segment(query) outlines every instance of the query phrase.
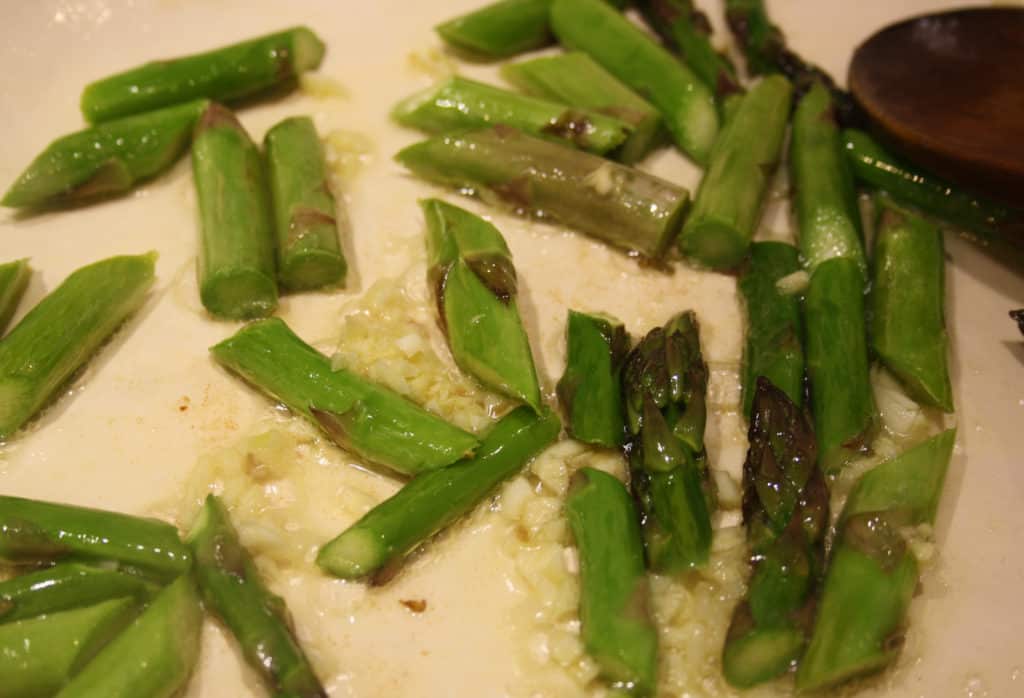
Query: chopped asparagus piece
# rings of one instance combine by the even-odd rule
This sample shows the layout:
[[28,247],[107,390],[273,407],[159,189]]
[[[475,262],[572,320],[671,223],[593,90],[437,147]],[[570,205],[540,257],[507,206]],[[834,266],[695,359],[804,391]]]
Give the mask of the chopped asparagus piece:
[[555,102],[519,94],[479,82],[456,76],[401,101],[392,111],[393,118],[401,124],[430,133],[455,133],[496,124],[511,126],[533,135],[597,154],[607,153],[623,143],[631,130],[629,124],[617,118]]
[[54,204],[78,202],[126,192],[138,182],[156,175],[169,168],[187,148],[196,122],[208,105],[206,100],[198,100],[112,121],[64,136],[54,141],[28,166],[11,186],[0,203],[12,208],[31,208]]
[[623,249],[635,251],[653,260],[661,260],[677,232],[688,196],[685,189],[646,173],[605,160],[599,157],[532,137],[510,127],[499,126],[464,134],[441,136],[407,147],[395,157],[398,161],[423,178],[475,193],[490,200],[503,202],[517,211],[555,220]]
[[644,563],[643,547],[636,509],[629,493],[622,483],[613,476],[593,468],[583,468],[574,474],[566,502],[566,513],[579,555],[581,635],[585,649],[598,663],[602,676],[608,683],[629,695],[638,697],[654,695],[657,681],[657,632],[647,611],[649,592]]
[[501,59],[544,46],[552,41],[548,19],[551,0],[501,0],[440,24],[434,28],[444,41],[456,48],[490,59]]
[[404,558],[417,547],[473,509],[502,482],[517,473],[526,463],[557,438],[560,427],[557,417],[547,408],[538,414],[523,405],[498,421],[484,438],[476,454],[450,466],[421,474],[413,479],[394,495],[376,506],[344,532],[321,548],[317,560],[318,565],[327,572],[346,579],[356,579],[374,575],[376,582],[386,581],[394,574]]
[[198,656],[203,615],[193,580],[189,574],[184,574],[160,592],[144,612],[122,633],[111,642],[58,694],[58,698],[110,698],[114,697],[149,698],[172,698],[183,688],[192,672]]
[[428,278],[436,299],[440,320],[456,363],[487,387],[527,404],[539,412],[542,406],[542,399],[528,338],[521,321],[516,301],[516,273],[507,244],[496,227],[469,212],[437,199],[428,199],[420,202],[427,224]]
[[790,109],[791,87],[786,78],[776,75],[762,80],[730,107],[730,114],[713,148],[709,165],[679,238],[679,244],[683,253],[703,265],[717,269],[732,268],[746,255],[760,218],[764,198],[780,157]]
[[34,307],[0,343],[0,440],[11,437],[55,395],[57,391],[143,302],[154,279],[156,252],[141,255],[112,257],[78,269]]
[[314,33],[304,26],[286,30],[201,53],[168,60],[157,60],[91,83],[84,90],[81,97],[81,110],[87,121],[95,123],[159,108],[199,98],[229,101],[260,92],[294,78],[301,73],[318,67],[324,52],[324,45]]
[[140,601],[148,601],[155,590],[155,586],[138,576],[76,563],[61,563],[35,572],[18,576],[0,583],[0,624],[92,605],[115,598],[133,597]]
[[15,312],[26,288],[32,272],[27,259],[0,264],[0,337],[4,331]]
[[272,318],[250,324],[210,350],[215,359],[265,393],[279,400],[296,413],[319,425],[335,443],[370,461],[387,466],[399,473],[412,475],[449,464],[473,452],[478,444],[476,438],[397,394],[344,369],[333,370],[328,359],[300,339],[280,319]]
[[610,72],[658,108],[676,144],[698,164],[706,164],[718,131],[718,116],[711,91],[693,72],[603,0],[555,0],[552,5],[550,18],[552,29],[560,42],[568,48],[585,51]]
[[232,319],[245,319],[269,315],[277,307],[277,294],[270,206],[261,154],[235,116],[220,104],[212,103],[203,114],[197,126],[192,149],[193,173],[200,213],[201,239],[197,269],[202,303],[214,315]]
[[211,494],[207,498],[187,539],[195,558],[195,574],[206,609],[220,617],[238,641],[249,664],[259,672],[273,691],[289,693],[307,698],[326,698],[326,694],[289,625],[289,619],[284,600],[266,588],[249,553],[241,544],[224,505],[218,498]]
[[340,247],[335,201],[328,184],[325,160],[321,144],[312,121],[309,117],[292,117],[282,121],[268,131],[264,139],[266,166],[275,217],[277,246],[277,275],[281,285],[290,290],[305,290],[343,283],[348,268]]
[[630,344],[629,336],[621,322],[609,316],[583,313],[569,309],[567,325],[567,354],[566,369],[557,386],[557,394],[567,419],[567,431],[571,437],[580,441],[609,448],[617,448],[623,445],[626,433],[621,392],[621,372]]

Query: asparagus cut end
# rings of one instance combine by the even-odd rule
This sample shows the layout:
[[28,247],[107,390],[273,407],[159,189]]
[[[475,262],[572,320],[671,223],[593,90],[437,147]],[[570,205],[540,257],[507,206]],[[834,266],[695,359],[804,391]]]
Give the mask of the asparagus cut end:
[[318,566],[325,571],[338,577],[352,580],[364,577],[380,568],[385,561],[381,547],[371,531],[354,527],[344,532],[321,549],[316,560]]
[[243,320],[266,317],[274,311],[278,303],[276,284],[273,279],[260,272],[250,269],[242,269],[220,274],[204,282],[201,291],[201,299],[203,304],[212,315],[229,319]]
[[728,683],[737,688],[747,689],[784,674],[799,657],[805,643],[804,633],[792,627],[779,627],[753,630],[747,637],[728,643],[722,659],[723,665],[723,673]]
[[714,269],[729,269],[738,265],[747,253],[749,242],[734,226],[722,221],[705,219],[691,221],[684,225],[682,233],[679,238],[679,246],[682,253],[702,265]]
[[310,249],[290,259],[288,263],[279,270],[279,277],[282,285],[289,290],[299,291],[316,289],[328,286],[343,286],[347,271],[347,263],[342,256],[332,251],[320,249]]
[[323,41],[308,27],[300,26],[293,29],[293,55],[291,59],[292,68],[296,74],[318,68],[324,56],[326,47]]

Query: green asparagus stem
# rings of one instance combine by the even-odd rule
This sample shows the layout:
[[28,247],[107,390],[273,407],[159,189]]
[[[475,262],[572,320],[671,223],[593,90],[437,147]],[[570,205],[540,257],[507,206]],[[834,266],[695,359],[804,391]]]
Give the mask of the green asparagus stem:
[[26,288],[32,272],[27,259],[0,264],[0,337],[4,331],[15,312]]
[[901,382],[910,396],[920,403],[937,407],[946,412],[953,412],[953,399],[947,363],[948,338],[944,318],[944,252],[941,232],[925,220],[897,206],[881,195],[875,199],[879,214],[874,245],[874,273],[870,299],[870,326],[871,348],[881,361]]
[[464,134],[441,136],[407,147],[395,157],[398,161],[423,178],[475,193],[489,200],[503,202],[517,211],[560,222],[618,247],[637,252],[652,260],[661,260],[678,230],[688,197],[685,189],[635,169],[625,167],[586,153],[528,136],[513,128],[499,126]]
[[567,431],[571,437],[579,441],[609,448],[617,448],[623,445],[626,433],[621,392],[621,372],[630,344],[630,338],[622,323],[613,317],[601,314],[587,314],[569,309],[567,325],[567,354],[566,369],[557,386],[557,394],[567,419]]
[[648,565],[654,571],[671,573],[702,565],[707,560],[711,539],[710,512],[714,505],[704,446],[706,410],[707,369],[701,354],[698,323],[692,310],[673,317],[663,328],[655,328],[629,353],[623,372],[623,389],[629,433],[627,446],[632,474],[630,483],[642,509],[642,527]]
[[95,123],[159,108],[199,98],[229,101],[257,93],[292,79],[301,73],[319,67],[324,51],[324,45],[314,33],[304,26],[290,29],[202,53],[174,59],[153,61],[89,84],[81,96],[81,110],[87,121]]
[[440,320],[456,363],[485,386],[529,405],[539,412],[542,406],[542,398],[529,343],[516,303],[517,283],[511,254],[503,237],[496,227],[467,211],[437,199],[420,201],[427,224],[428,279],[435,295]]
[[156,252],[141,255],[112,257],[78,269],[30,311],[0,343],[0,440],[9,438],[55,395],[57,391],[143,302],[154,279]]
[[95,509],[0,495],[0,561],[15,564],[37,564],[67,557],[98,562],[114,562],[127,571],[142,573],[163,580],[171,579],[188,570],[191,564],[191,556],[187,547],[182,544],[174,527],[162,521]]
[[744,356],[742,391],[743,414],[750,417],[758,377],[765,377],[797,406],[803,403],[804,376],[803,327],[799,294],[782,292],[778,285],[779,280],[801,270],[798,252],[795,247],[782,242],[757,242],[751,245],[749,263],[737,282],[745,304],[748,328]]
[[581,635],[585,649],[599,664],[602,676],[612,687],[632,696],[653,696],[657,681],[657,634],[647,610],[649,593],[645,571],[642,542],[637,513],[630,495],[621,482],[611,475],[592,468],[583,468],[574,474],[565,506],[568,520],[579,555]]
[[1021,211],[964,191],[903,161],[889,153],[866,133],[855,129],[845,129],[841,135],[845,154],[855,177],[865,183],[886,191],[902,203],[917,207],[923,212],[981,235],[1002,237],[1011,240],[1024,236],[1024,215]]
[[275,217],[277,240],[277,276],[282,286],[291,290],[305,290],[343,283],[348,268],[339,243],[335,201],[328,185],[325,160],[321,144],[312,121],[309,117],[292,117],[282,121],[268,131],[264,139],[266,166]]
[[270,206],[261,154],[232,112],[213,102],[203,114],[196,128],[192,151],[193,172],[200,212],[201,238],[197,269],[202,303],[214,315],[232,319],[246,319],[268,315],[277,307],[277,294]]
[[860,216],[852,179],[842,149],[833,103],[828,92],[823,86],[815,84],[800,101],[794,115],[790,149],[790,158],[801,253],[810,272],[825,260],[838,257],[854,260],[862,272],[866,274]]
[[826,474],[836,471],[857,454],[866,450],[871,441],[875,424],[875,409],[869,375],[864,314],[863,279],[856,262],[852,259],[836,258],[824,262],[812,273],[804,304],[807,345],[807,368],[821,467]]
[[894,660],[902,644],[906,613],[919,580],[917,560],[907,545],[902,530],[906,527],[933,522],[955,440],[955,430],[947,430],[868,472],[858,483],[848,500],[839,523],[810,644],[797,672],[796,684],[799,691],[811,691],[835,686],[853,677],[879,670]]
[[717,269],[733,268],[746,254],[759,221],[764,198],[780,157],[790,109],[791,86],[785,78],[775,75],[761,80],[731,108],[730,115],[712,151],[709,167],[703,179],[679,239],[682,252],[703,265]]
[[238,641],[249,664],[260,673],[270,689],[276,692],[287,692],[305,698],[326,698],[326,694],[289,626],[288,613],[284,600],[266,588],[249,553],[241,544],[223,503],[213,495],[208,496],[187,540],[193,551],[195,562],[195,573],[205,608],[223,620]]
[[144,612],[122,633],[109,644],[58,694],[58,698],[110,698],[116,696],[130,696],[134,698],[171,698],[185,685],[197,660],[203,614],[191,575],[185,574],[164,589]]
[[526,463],[557,438],[560,427],[557,417],[547,408],[538,414],[523,405],[498,421],[484,438],[476,454],[450,466],[419,475],[390,498],[377,505],[352,526],[321,548],[317,560],[318,565],[327,572],[346,579],[356,579],[374,575],[377,582],[386,581],[394,574],[404,558],[417,547],[473,509],[502,482],[517,473]]
[[140,601],[148,601],[156,587],[141,577],[77,563],[60,563],[51,567],[0,582],[0,623],[8,623],[45,614],[49,614],[83,607],[116,598],[133,597]]
[[627,164],[638,162],[662,139],[662,123],[660,115],[654,107],[623,84],[586,54],[581,52],[569,52],[550,56],[545,56],[518,63],[504,65],[501,72],[505,79],[528,93],[575,107],[594,111],[614,117],[626,123],[631,130],[625,141],[613,154],[616,159]]
[[403,100],[392,111],[393,118],[401,124],[430,133],[455,133],[499,123],[517,128],[533,135],[598,154],[607,153],[622,144],[629,133],[629,125],[621,120],[595,112],[572,108],[559,103],[518,94],[479,82],[454,76],[437,85]]
[[562,44],[569,48],[585,51],[610,72],[658,108],[676,144],[698,164],[706,164],[718,131],[718,116],[711,92],[695,74],[612,7],[601,0],[555,0],[552,5],[550,18],[552,29]]
[[210,350],[215,360],[270,396],[279,400],[296,413],[319,425],[335,443],[370,461],[387,466],[400,473],[412,475],[449,464],[473,452],[479,442],[472,435],[455,427],[396,393],[343,369],[333,370],[328,359],[300,339],[280,319],[272,318],[250,324]]
[[0,684],[0,698],[30,698],[52,696],[130,622],[138,609],[137,600],[130,598],[118,598],[82,608],[15,622],[0,626],[0,676],[5,677]]
[[723,674],[737,688],[748,688],[786,673],[803,652],[809,637],[817,588],[823,575],[825,557],[824,542],[829,519],[829,495],[823,475],[816,465],[817,452],[814,433],[803,411],[765,377],[758,377],[749,430],[750,447],[744,464],[743,507],[753,570],[745,599],[735,608],[723,653]]
[[125,192],[141,181],[154,176],[169,168],[187,148],[196,122],[208,105],[208,101],[200,100],[116,120],[67,135],[55,140],[28,166],[11,186],[0,203],[12,208],[33,208],[53,204],[74,203]]
[[490,59],[501,59],[544,46],[552,41],[548,20],[548,16],[551,0],[501,0],[440,24],[434,28],[444,41],[456,48]]

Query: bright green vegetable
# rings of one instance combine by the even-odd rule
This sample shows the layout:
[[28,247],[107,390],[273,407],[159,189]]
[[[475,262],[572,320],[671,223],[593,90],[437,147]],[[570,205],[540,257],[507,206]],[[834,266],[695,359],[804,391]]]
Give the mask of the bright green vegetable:
[[440,24],[434,28],[444,41],[452,46],[489,59],[504,58],[547,45],[552,39],[549,27],[548,16],[551,0],[500,0]]
[[0,265],[0,336],[2,336],[7,325],[13,316],[24,293],[32,273],[27,259],[22,259]]
[[132,597],[140,601],[148,601],[156,587],[139,576],[72,562],[62,563],[0,582],[0,623],[7,623],[37,616],[85,607],[116,598]]

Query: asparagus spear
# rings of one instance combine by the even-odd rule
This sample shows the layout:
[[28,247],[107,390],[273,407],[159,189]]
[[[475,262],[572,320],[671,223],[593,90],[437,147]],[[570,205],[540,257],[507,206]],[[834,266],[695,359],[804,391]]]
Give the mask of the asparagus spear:
[[435,31],[451,46],[490,59],[504,58],[547,45],[552,39],[549,27],[548,16],[551,0],[501,0],[447,21],[435,27]]
[[54,396],[56,392],[142,303],[153,280],[156,252],[141,255],[112,257],[78,269],[30,311],[0,343],[0,440],[10,437]]
[[401,124],[431,133],[453,133],[500,123],[517,128],[534,135],[597,154],[607,153],[622,144],[629,133],[630,126],[620,119],[595,112],[568,107],[561,103],[522,95],[479,82],[456,76],[403,100],[392,111],[393,118]]
[[211,103],[197,124],[192,150],[193,172],[200,212],[201,238],[197,269],[202,303],[214,315],[232,319],[245,319],[269,315],[277,307],[277,296],[270,206],[261,156],[258,149],[233,114],[219,104]]
[[79,608],[116,598],[134,597],[137,601],[148,601],[155,587],[141,577],[73,562],[59,564],[34,572],[15,577],[0,584],[0,623],[7,623],[37,616]]
[[804,386],[803,330],[799,295],[782,293],[778,286],[779,280],[799,271],[801,267],[796,247],[780,242],[757,242],[751,245],[749,262],[739,279],[738,286],[745,302],[748,325],[744,362],[742,388],[743,413],[750,418],[757,380],[761,377],[768,379],[775,387],[783,391],[789,400],[798,406],[802,405]]
[[609,115],[626,123],[631,130],[625,141],[613,154],[616,159],[627,164],[640,160],[661,140],[662,124],[661,117],[652,105],[628,88],[586,54],[581,52],[570,52],[536,58],[518,63],[504,65],[501,70],[503,77],[522,90],[540,97]]
[[353,525],[324,546],[317,557],[317,565],[331,574],[347,579],[356,579],[375,574],[375,581],[386,581],[393,575],[404,558],[417,547],[470,511],[502,482],[515,474],[532,458],[556,439],[560,428],[559,420],[550,410],[544,409],[538,413],[523,405],[498,421],[484,438],[476,454],[450,466],[421,474],[413,479],[394,495],[372,509]]
[[2,335],[15,312],[27,286],[32,271],[27,259],[22,259],[0,265],[0,337]]
[[264,139],[266,166],[275,217],[277,245],[277,276],[282,286],[294,290],[304,290],[342,283],[348,268],[338,240],[338,221],[335,210],[335,200],[328,185],[325,160],[321,144],[312,121],[309,117],[291,117],[282,121],[268,131]]
[[27,698],[52,696],[130,622],[139,608],[134,598],[117,598],[90,606],[0,625],[0,676],[4,677],[0,685],[0,698]]
[[737,688],[748,688],[786,673],[799,657],[807,643],[818,585],[823,573],[825,535],[829,518],[829,495],[823,475],[816,465],[815,435],[803,411],[765,377],[758,377],[749,430],[750,446],[744,466],[743,510],[753,569],[746,597],[735,609],[723,651],[723,674]]
[[153,61],[86,85],[81,97],[81,110],[87,121],[95,123],[159,108],[198,98],[207,98],[222,101],[236,100],[286,82],[301,73],[319,67],[324,51],[324,45],[314,33],[305,27],[295,27],[286,30],[201,53],[173,59]]
[[191,575],[184,574],[160,592],[150,606],[122,633],[109,644],[57,694],[59,698],[110,698],[116,696],[130,696],[134,698],[171,698],[187,683],[198,656],[202,617],[202,611]]
[[503,237],[496,227],[467,211],[437,199],[420,201],[427,224],[428,278],[435,294],[440,320],[456,363],[487,387],[527,404],[537,411],[541,410],[542,400],[528,338],[520,318],[516,302],[517,282],[510,252]]
[[228,339],[210,349],[214,359],[265,393],[279,400],[296,413],[319,425],[334,442],[364,458],[389,467],[397,472],[410,475],[447,465],[473,452],[478,443],[472,435],[451,425],[399,395],[344,369],[332,370],[329,360],[300,339],[280,319],[273,318],[249,324]]
[[871,349],[902,383],[910,396],[920,403],[937,407],[946,412],[953,412],[952,390],[947,365],[948,340],[944,317],[944,256],[941,232],[934,226],[879,195],[876,199],[879,215],[874,245],[874,275],[870,298]]
[[275,595],[266,588],[249,553],[241,544],[223,503],[213,495],[209,495],[187,539],[195,558],[195,573],[205,608],[221,618],[238,641],[249,664],[260,673],[273,691],[289,693],[306,698],[327,697],[325,692],[303,652],[289,625],[288,613],[283,599]]
[[917,561],[901,533],[901,528],[933,522],[955,439],[955,430],[947,430],[868,472],[857,484],[844,507],[833,547],[811,640],[797,673],[796,682],[798,690],[809,691],[835,686],[853,677],[879,670],[894,660],[902,644],[906,612],[919,581]]
[[64,136],[52,142],[22,173],[7,191],[0,203],[12,208],[31,208],[60,203],[74,203],[125,192],[138,182],[156,175],[169,168],[187,148],[196,121],[209,104],[206,100],[199,100],[119,119]]
[[688,197],[686,190],[646,173],[610,162],[601,158],[526,135],[510,127],[498,126],[465,134],[441,136],[407,147],[395,157],[398,161],[423,178],[477,193],[487,199],[504,202],[517,211],[555,220],[621,248],[635,251],[653,260],[661,260],[678,230]]
[[561,43],[569,48],[583,50],[614,75],[657,107],[677,145],[698,164],[706,164],[718,131],[718,116],[711,92],[693,72],[602,0],[553,0],[550,18],[552,29]]
[[582,468],[574,474],[565,506],[568,520],[579,554],[581,636],[586,650],[599,664],[603,678],[614,687],[631,696],[653,696],[657,681],[657,633],[647,612],[649,592],[644,567],[643,549],[637,514],[629,493],[619,480],[608,474],[592,468]]
[[627,449],[630,459],[632,487],[642,510],[642,528],[648,565],[654,571],[671,573],[701,565],[707,560],[711,539],[710,512],[714,505],[704,446],[706,411],[707,368],[701,354],[698,323],[692,310],[671,319],[664,327],[652,329],[627,357],[623,373],[623,389],[629,433]]
[[52,561],[71,556],[77,559],[117,563],[121,568],[146,574],[162,580],[171,579],[188,570],[191,564],[191,554],[179,539],[177,530],[169,524],[155,519],[142,518],[114,512],[8,496],[0,495],[0,561],[15,564],[35,564]]
[[620,320],[601,314],[590,314],[569,310],[567,325],[567,356],[566,369],[557,386],[557,394],[568,421],[566,429],[570,436],[580,441],[609,448],[616,448],[624,445],[625,427],[621,391],[621,377],[622,367],[629,350],[630,338]]
[[864,317],[863,278],[856,262],[846,258],[834,258],[824,262],[812,273],[804,304],[807,341],[807,367],[821,468],[828,474],[837,470],[856,454],[866,449],[870,443],[875,423],[875,410],[869,376]]
[[711,153],[711,160],[679,239],[679,245],[684,254],[704,265],[717,269],[730,268],[739,263],[746,254],[760,218],[763,200],[780,155],[790,109],[791,86],[785,78],[775,75],[761,80],[731,108],[729,117]]

